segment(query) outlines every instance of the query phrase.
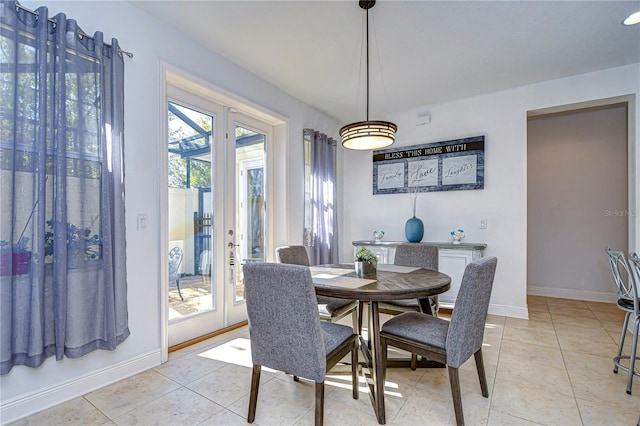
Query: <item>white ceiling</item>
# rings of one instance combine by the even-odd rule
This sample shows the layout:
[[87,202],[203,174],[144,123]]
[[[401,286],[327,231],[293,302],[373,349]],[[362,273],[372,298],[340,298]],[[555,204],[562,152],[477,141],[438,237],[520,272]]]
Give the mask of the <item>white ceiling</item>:
[[[633,63],[640,62],[640,25],[626,27],[620,22],[631,13],[640,10],[640,1],[418,1],[388,0],[378,2],[370,12],[371,85],[370,119],[382,119],[389,113],[407,110],[542,81]],[[206,48],[218,53],[306,103],[314,106],[344,123],[365,119],[364,12],[355,1],[164,1],[130,1],[138,8],[197,40]]]

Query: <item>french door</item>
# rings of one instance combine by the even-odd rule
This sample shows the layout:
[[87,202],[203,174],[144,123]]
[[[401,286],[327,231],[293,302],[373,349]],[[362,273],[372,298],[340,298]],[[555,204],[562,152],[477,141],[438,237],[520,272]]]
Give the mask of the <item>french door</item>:
[[266,254],[269,246],[267,240],[266,165],[266,145],[271,133],[270,129],[263,123],[238,113],[229,112],[228,117],[227,158],[226,164],[228,168],[226,176],[233,179],[236,184],[227,186],[228,192],[225,198],[228,228],[227,233],[227,251],[229,270],[227,276],[229,287],[234,289],[227,299],[229,324],[237,323],[247,318],[244,300],[244,285],[242,271],[242,265],[248,262],[263,262],[267,260]]
[[167,87],[167,141],[167,200],[168,282],[165,283],[168,297],[168,345],[173,346],[241,322],[246,320],[242,266],[245,262],[264,261],[267,248],[266,163],[266,147],[271,135],[270,126],[230,110],[212,101],[173,87]]

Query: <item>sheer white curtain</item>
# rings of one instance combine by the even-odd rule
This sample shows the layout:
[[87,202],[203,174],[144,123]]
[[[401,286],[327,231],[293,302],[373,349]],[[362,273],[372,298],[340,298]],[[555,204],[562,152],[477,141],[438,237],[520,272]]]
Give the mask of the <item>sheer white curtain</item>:
[[16,365],[39,366],[49,357],[80,357],[96,349],[112,350],[129,335],[126,297],[123,148],[124,63],[117,40],[111,39],[111,45],[104,43],[102,33],[87,37],[74,21],[61,14],[49,18],[46,6],[31,12],[13,1],[3,1],[0,6],[0,201],[0,256],[1,374],[6,374]]
[[322,133],[309,129],[304,129],[305,157],[305,218],[304,243],[310,255],[311,264],[319,264],[338,263],[339,254],[338,245],[338,226],[336,205],[337,201],[337,144],[335,140]]

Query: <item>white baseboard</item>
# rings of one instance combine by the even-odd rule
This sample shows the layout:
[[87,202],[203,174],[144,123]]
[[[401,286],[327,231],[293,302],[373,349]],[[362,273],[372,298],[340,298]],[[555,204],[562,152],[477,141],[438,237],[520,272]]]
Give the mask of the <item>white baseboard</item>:
[[161,351],[159,349],[95,371],[69,382],[54,386],[14,398],[2,404],[1,408],[3,425],[7,424],[45,409],[72,399],[107,385],[160,365],[161,361]]
[[522,319],[529,319],[528,310],[525,306],[524,308],[506,305],[490,304],[488,312],[490,314]]
[[534,286],[528,286],[527,293],[531,295],[579,300],[610,303],[615,303],[618,299],[616,293],[608,293],[589,291],[553,288]]

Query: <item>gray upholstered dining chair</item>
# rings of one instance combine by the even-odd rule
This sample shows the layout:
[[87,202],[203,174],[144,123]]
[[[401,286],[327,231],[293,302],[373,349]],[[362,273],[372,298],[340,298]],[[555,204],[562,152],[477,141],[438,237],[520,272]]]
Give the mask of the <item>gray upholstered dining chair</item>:
[[255,418],[261,367],[263,366],[315,381],[315,425],[323,424],[324,380],[326,373],[343,358],[351,352],[353,398],[358,399],[358,337],[349,326],[321,321],[317,313],[317,302],[313,282],[309,268],[304,266],[272,263],[246,263],[243,268],[253,367],[248,415],[247,419],[250,424]]
[[[418,267],[438,271],[439,266],[438,247],[424,244],[403,244],[396,247],[394,259],[394,265],[403,266]],[[405,300],[401,300],[379,303],[379,312],[394,315],[404,312],[414,311],[421,312],[421,307],[416,299],[409,299]],[[426,312],[437,316],[438,308],[438,296],[429,296],[429,306],[432,312]]]
[[[349,314],[352,314],[353,327],[357,332],[360,328],[359,319],[357,313],[357,301],[351,300],[317,295],[319,315],[321,319],[326,321],[333,322],[337,321]],[[310,266],[309,258],[305,247],[300,245],[294,245],[292,246],[284,246],[276,248],[276,259],[279,263],[292,264],[306,266]]]
[[[626,394],[632,394],[632,384],[634,375],[640,376],[639,372],[635,371],[635,361],[639,358],[637,355],[637,347],[640,324],[640,258],[634,253],[628,254],[623,251],[616,251],[606,247],[605,251],[609,257],[610,264],[614,280],[617,286],[618,301],[617,304],[618,308],[626,312],[621,332],[618,349],[616,355],[613,359],[614,365],[614,373],[618,373],[618,369],[622,369],[628,373]],[[630,355],[622,355],[625,339],[630,321],[633,321],[632,334],[632,343]],[[628,365],[623,365],[622,360],[628,360]]]
[[447,365],[454,406],[456,421],[458,425],[464,424],[464,420],[458,370],[461,365],[474,355],[483,397],[488,397],[488,390],[482,355],[482,349],[484,330],[497,262],[496,257],[485,257],[470,263],[466,267],[450,321],[423,313],[413,312],[402,313],[392,318],[382,326],[381,332],[383,381],[386,373],[387,346],[392,346],[418,354],[424,357]]

